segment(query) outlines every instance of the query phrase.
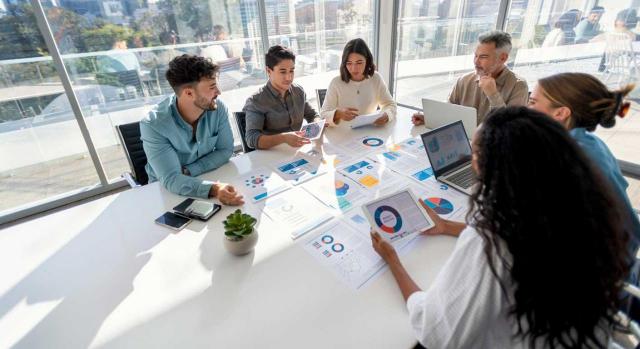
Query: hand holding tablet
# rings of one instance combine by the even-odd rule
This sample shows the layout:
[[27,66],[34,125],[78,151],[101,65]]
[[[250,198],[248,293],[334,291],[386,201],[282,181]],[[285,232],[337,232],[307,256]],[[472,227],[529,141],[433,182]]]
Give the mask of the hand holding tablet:
[[324,128],[325,123],[324,119],[318,121],[304,125],[302,127],[300,130],[304,137],[310,140],[314,140],[320,137]]
[[379,198],[363,205],[363,210],[368,219],[373,230],[377,232],[386,240],[393,244],[407,237],[431,228],[435,226],[434,222],[419,204],[413,192],[409,189],[405,189],[395,193]]

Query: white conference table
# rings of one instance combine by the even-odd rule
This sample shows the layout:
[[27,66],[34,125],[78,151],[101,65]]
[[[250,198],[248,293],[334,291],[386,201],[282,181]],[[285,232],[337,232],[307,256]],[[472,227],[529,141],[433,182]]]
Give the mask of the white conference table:
[[[93,201],[0,231],[0,347],[35,348],[127,347],[134,348],[255,348],[411,348],[415,343],[404,301],[388,269],[361,289],[352,290],[304,250],[301,244],[262,216],[258,206],[247,205],[246,209],[260,217],[258,244],[253,252],[239,258],[224,250],[222,220],[237,207],[225,207],[208,222],[193,222],[177,234],[154,223],[154,219],[184,199],[167,191],[156,182]],[[452,251],[456,240],[446,236],[421,236],[409,252],[401,257],[410,273],[423,288],[427,288]],[[382,128],[349,129],[345,124],[325,131],[325,142],[337,143],[352,136],[378,135],[393,143],[424,132],[424,127],[412,127],[406,109],[395,121]],[[206,179],[229,180],[259,165],[269,165],[292,156],[296,150],[284,145],[268,151],[256,151],[236,157],[219,169],[201,176]]]

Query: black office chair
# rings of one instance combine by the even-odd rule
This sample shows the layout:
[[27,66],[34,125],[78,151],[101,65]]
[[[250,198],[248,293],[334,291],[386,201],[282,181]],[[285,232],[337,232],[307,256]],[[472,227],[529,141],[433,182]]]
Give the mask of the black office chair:
[[145,167],[147,163],[147,158],[143,148],[143,144],[141,139],[140,126],[140,122],[135,122],[133,123],[117,125],[116,129],[131,169],[132,173],[125,172],[123,176],[127,181],[131,187],[136,187],[147,184],[149,180]]
[[247,153],[255,150],[254,148],[250,148],[247,143],[245,138],[246,130],[246,114],[243,112],[234,112],[233,114],[241,138],[243,151],[245,153]]
[[318,107],[320,111],[321,110],[326,96],[327,89],[316,89],[316,95],[318,103]]

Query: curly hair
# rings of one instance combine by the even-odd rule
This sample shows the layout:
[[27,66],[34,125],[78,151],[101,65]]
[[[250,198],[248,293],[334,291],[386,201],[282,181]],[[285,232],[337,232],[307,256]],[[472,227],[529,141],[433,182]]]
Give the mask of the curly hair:
[[185,54],[172,59],[169,63],[169,67],[166,72],[165,77],[176,94],[179,94],[184,86],[186,85],[198,83],[203,78],[215,78],[219,70],[219,66],[212,62],[210,58],[205,58],[200,56]]
[[550,101],[553,108],[566,107],[571,110],[570,128],[581,127],[591,132],[599,125],[606,128],[612,128],[616,122],[616,117],[622,106],[622,99],[633,90],[634,85],[628,85],[616,91],[611,91],[598,79],[588,74],[582,73],[560,73],[539,80],[538,85],[542,90],[542,94]]
[[498,278],[503,291],[512,290],[514,303],[508,313],[517,320],[517,335],[533,344],[542,339],[548,347],[575,348],[603,346],[601,334],[610,332],[619,303],[619,295],[629,266],[626,245],[628,234],[621,222],[620,203],[612,193],[608,183],[562,126],[543,114],[523,107],[512,107],[497,110],[490,114],[476,134],[474,154],[477,162],[479,184],[470,198],[473,207],[467,217],[475,226],[485,243],[484,251],[493,274]]

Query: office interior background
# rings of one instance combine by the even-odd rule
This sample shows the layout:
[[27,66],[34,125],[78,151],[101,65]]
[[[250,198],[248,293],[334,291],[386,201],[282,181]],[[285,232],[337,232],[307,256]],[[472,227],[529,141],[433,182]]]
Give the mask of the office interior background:
[[[338,71],[344,44],[357,36],[366,40],[372,48],[379,70],[400,106],[420,110],[422,96],[445,100],[457,77],[473,69],[473,53],[479,34],[494,29],[504,30],[512,35],[514,45],[508,64],[518,74],[526,78],[531,90],[539,78],[560,72],[579,71],[595,75],[612,88],[638,81],[638,58],[634,55],[640,46],[623,47],[607,40],[542,47],[546,36],[562,15],[573,10],[577,18],[586,17],[593,6],[602,6],[605,12],[599,22],[602,33],[614,31],[615,16],[624,9],[640,9],[640,0],[214,0],[0,0],[0,179],[0,224],[126,187],[121,175],[129,166],[115,130],[116,125],[138,121],[158,102],[173,92],[164,78],[169,60],[176,55],[190,53],[209,57],[220,65],[221,98],[232,112],[241,110],[247,98],[266,82],[263,54],[270,45],[281,44],[291,47],[296,54],[296,82],[304,87],[311,105],[317,106],[314,89],[326,88]],[[629,196],[639,206],[640,189],[635,178],[640,178],[640,120],[637,115],[638,104],[633,103],[633,112],[610,130],[599,129],[597,133],[612,148],[631,184]],[[234,128],[236,143],[240,149],[240,140]],[[637,98],[640,94],[636,89],[630,97]],[[640,33],[640,28],[634,27],[631,31]]]

